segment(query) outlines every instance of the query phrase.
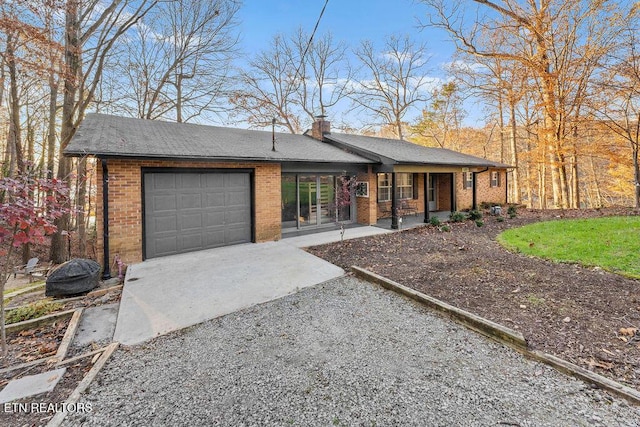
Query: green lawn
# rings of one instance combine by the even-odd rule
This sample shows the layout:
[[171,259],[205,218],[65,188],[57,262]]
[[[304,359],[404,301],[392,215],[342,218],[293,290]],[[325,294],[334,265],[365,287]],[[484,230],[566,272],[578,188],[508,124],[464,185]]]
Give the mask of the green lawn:
[[498,236],[498,241],[508,249],[558,262],[573,262],[588,266],[598,266],[604,269],[629,277],[640,278],[640,217],[607,217],[605,218],[562,220],[543,222],[532,224],[518,228],[505,231]]

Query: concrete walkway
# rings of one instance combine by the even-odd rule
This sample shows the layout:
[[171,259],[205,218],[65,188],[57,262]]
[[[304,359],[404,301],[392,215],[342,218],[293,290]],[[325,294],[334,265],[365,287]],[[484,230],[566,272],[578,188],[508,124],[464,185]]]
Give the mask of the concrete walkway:
[[[340,230],[334,230],[329,232],[294,237],[276,242],[245,244],[153,259],[130,266],[127,271],[114,336],[114,340],[126,345],[138,344],[152,338],[248,307],[276,299],[299,290],[344,275],[343,270],[298,248],[340,240]],[[388,232],[374,227],[361,227],[347,230],[344,238],[352,238]]]

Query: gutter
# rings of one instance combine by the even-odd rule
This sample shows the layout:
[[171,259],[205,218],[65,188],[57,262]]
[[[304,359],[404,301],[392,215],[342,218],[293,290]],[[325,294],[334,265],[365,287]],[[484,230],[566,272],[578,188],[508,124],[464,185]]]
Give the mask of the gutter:
[[103,206],[103,264],[104,266],[102,276],[103,281],[111,278],[110,270],[109,249],[109,224],[108,183],[109,179],[108,174],[108,170],[107,159],[103,158],[101,159],[102,169],[102,188],[103,198],[102,202]]

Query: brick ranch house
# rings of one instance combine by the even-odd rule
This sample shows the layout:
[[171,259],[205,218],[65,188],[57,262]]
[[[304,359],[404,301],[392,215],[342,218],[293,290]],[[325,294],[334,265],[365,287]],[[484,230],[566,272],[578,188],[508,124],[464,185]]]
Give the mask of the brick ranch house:
[[[278,240],[290,233],[334,227],[336,222],[374,225],[382,217],[391,216],[392,228],[397,228],[399,216],[408,213],[421,215],[427,223],[430,212],[472,209],[482,202],[506,204],[506,165],[449,150],[424,147],[400,140],[332,133],[326,120],[317,120],[310,131],[301,135],[145,120],[98,114],[87,115],[65,152],[67,156],[93,156],[97,158],[97,244],[108,276],[110,262],[117,253],[128,265],[152,258],[234,244]],[[350,188],[352,197],[343,197]]]

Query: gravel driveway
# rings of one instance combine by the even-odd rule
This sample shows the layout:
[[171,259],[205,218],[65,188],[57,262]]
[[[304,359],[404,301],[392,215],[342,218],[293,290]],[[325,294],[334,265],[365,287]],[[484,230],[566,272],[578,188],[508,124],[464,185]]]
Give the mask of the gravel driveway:
[[640,409],[559,373],[436,315],[414,302],[377,286],[351,277],[342,277],[277,300],[247,309],[155,340],[142,346],[119,349],[80,402],[91,402],[93,410],[90,414],[69,414],[64,425],[150,426],[265,425],[331,426],[336,425],[385,426],[389,425],[474,426],[640,426]]

